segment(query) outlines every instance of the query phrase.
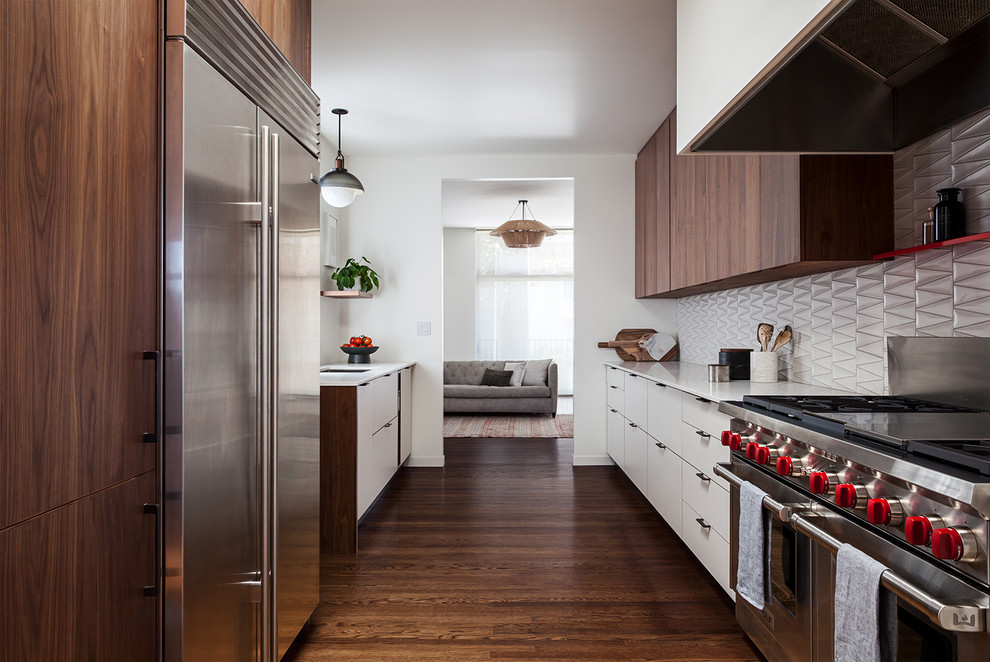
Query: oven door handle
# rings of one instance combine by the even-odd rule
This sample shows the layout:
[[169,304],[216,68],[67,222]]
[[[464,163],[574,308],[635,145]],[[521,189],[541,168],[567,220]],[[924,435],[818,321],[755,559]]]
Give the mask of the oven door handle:
[[[987,608],[979,605],[962,603],[947,604],[888,569],[881,576],[881,584],[900,598],[921,611],[944,630],[970,633],[986,631],[987,621]],[[790,523],[794,528],[819,544],[834,552],[838,551],[843,542],[812,523],[809,518],[815,515],[804,512],[791,514]]]
[[[788,522],[794,513],[804,511],[811,507],[810,503],[796,504],[787,504],[781,503],[769,496],[765,496],[763,500],[763,507],[773,513],[777,518],[783,522]],[[738,489],[744,481],[732,472],[730,463],[716,463],[713,467],[714,473],[727,481],[734,487]]]

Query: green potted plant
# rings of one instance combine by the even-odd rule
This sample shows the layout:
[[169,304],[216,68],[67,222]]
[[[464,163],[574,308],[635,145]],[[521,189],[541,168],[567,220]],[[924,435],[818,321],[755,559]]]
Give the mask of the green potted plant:
[[371,267],[370,261],[365,257],[361,257],[360,261],[353,258],[348,258],[343,266],[334,271],[331,275],[331,279],[336,282],[338,290],[360,289],[360,291],[367,292],[379,287],[379,276]]

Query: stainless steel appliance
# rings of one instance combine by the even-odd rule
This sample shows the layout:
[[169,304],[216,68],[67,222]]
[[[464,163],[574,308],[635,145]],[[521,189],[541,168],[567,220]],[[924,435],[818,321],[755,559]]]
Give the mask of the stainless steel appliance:
[[236,0],[189,0],[168,3],[165,51],[165,153],[164,468],[164,547],[163,660],[274,661],[282,656],[318,604],[319,432],[318,382],[319,334],[319,190],[312,180],[318,173],[319,101]]
[[912,393],[927,378],[915,366],[937,365],[956,376],[950,393],[932,400],[893,396],[803,397],[746,396],[741,402],[723,402],[719,410],[734,417],[721,442],[732,449],[731,461],[714,469],[732,485],[732,582],[736,578],[739,488],[743,480],[751,482],[769,494],[762,505],[771,512],[770,598],[761,612],[741,598],[736,601],[736,618],[770,660],[832,660],[835,551],[847,542],[888,566],[881,583],[897,597],[898,660],[983,661],[990,650],[987,618],[990,607],[990,463],[990,414],[971,408],[973,390],[986,391],[984,380],[959,383],[965,374],[978,374],[967,366],[990,358],[990,339],[968,344],[967,352],[945,339],[890,339],[891,382]]

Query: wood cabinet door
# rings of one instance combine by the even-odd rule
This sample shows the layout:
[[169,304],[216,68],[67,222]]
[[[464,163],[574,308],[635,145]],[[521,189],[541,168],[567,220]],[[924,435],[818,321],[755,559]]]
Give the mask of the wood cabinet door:
[[760,235],[761,229],[760,210],[760,157],[743,155],[714,155],[706,157],[708,186],[707,191],[707,222],[710,241],[706,259],[707,280],[716,280],[760,270]]
[[157,451],[155,443],[143,443],[143,434],[155,432],[155,371],[153,362],[143,360],[142,351],[157,349],[159,293],[158,209],[159,3],[155,0],[36,0],[0,3],[0,55],[4,83],[0,106],[0,144],[5,160],[0,175],[4,210],[0,229],[0,290],[4,295],[0,324],[3,352],[0,362],[0,486],[0,529],[155,468]]
[[672,113],[661,125],[637,156],[635,175],[635,248],[635,297],[640,298],[653,296],[670,290],[670,166],[672,154],[672,134],[674,117]]
[[676,289],[709,281],[706,255],[711,248],[708,219],[708,160],[713,157],[701,155],[678,155],[673,158],[671,184],[673,204],[670,221],[670,288]]
[[144,587],[156,585],[156,516],[144,513],[144,504],[158,502],[156,472],[152,471],[0,532],[0,615],[0,660],[59,661],[90,660],[130,662],[157,659],[157,598],[144,595]]

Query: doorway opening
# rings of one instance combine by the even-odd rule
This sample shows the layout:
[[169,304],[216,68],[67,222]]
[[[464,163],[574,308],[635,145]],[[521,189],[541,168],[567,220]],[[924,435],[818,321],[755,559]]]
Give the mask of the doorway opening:
[[[443,280],[444,437],[573,438],[574,268],[574,180],[570,178],[545,179],[446,179],[442,181]],[[557,231],[535,248],[510,248],[489,232],[507,220],[520,200],[526,200],[534,218]]]

